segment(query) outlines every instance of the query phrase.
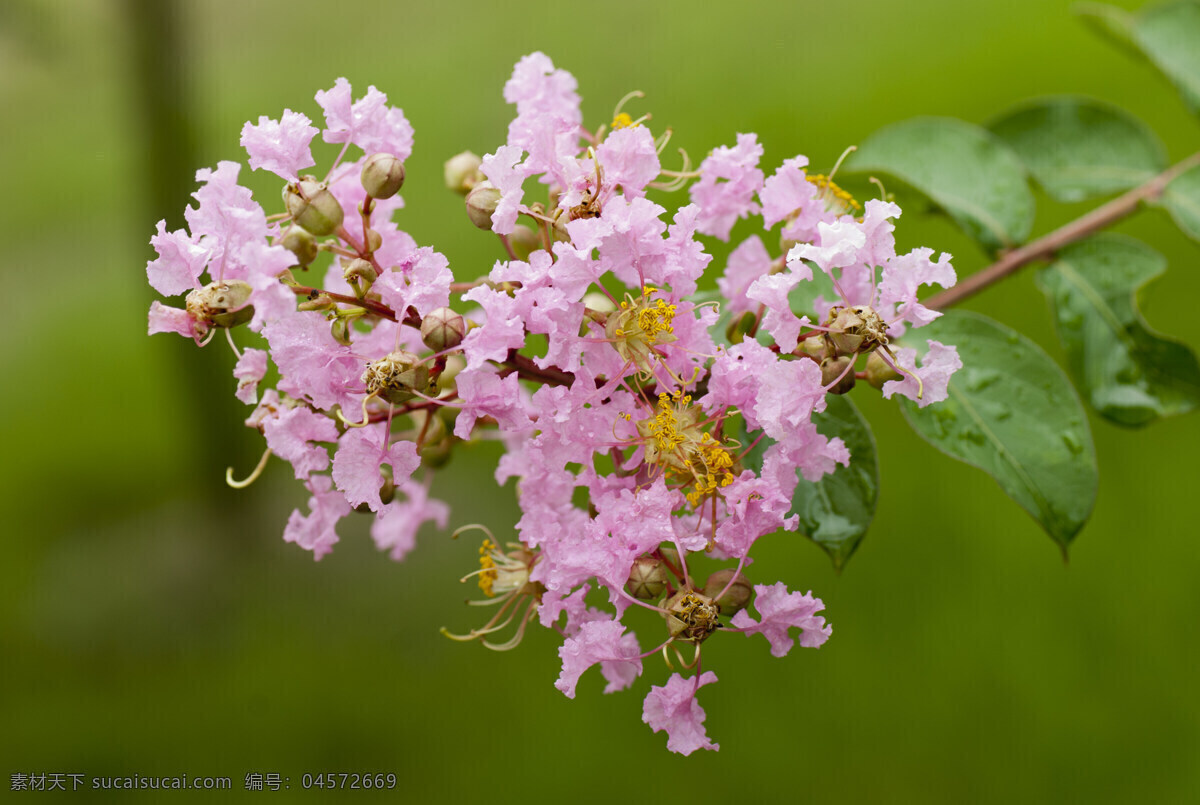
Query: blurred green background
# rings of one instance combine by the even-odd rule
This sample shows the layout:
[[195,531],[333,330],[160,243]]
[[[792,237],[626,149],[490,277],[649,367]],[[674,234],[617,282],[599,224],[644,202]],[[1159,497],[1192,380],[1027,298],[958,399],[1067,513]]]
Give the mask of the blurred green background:
[[[159,217],[179,227],[195,168],[245,156],[236,143],[242,122],[289,107],[320,119],[312,94],[345,74],[360,95],[371,82],[402,107],[417,131],[400,226],[447,254],[460,280],[481,275],[500,254],[441,186],[441,162],[463,148],[485,154],[503,141],[510,113],[500,89],[520,55],[539,48],[577,76],[592,126],[631,88],[648,93],[633,113],[650,111],[696,159],[745,130],[759,133],[767,172],[797,152],[826,169],[843,149],[886,123],[925,113],[983,122],[1029,96],[1078,92],[1122,105],[1160,132],[1174,161],[1196,150],[1198,128],[1167,83],[1089,34],[1063,3],[1044,0],[682,3],[620,0],[578,6],[476,2],[199,2],[7,0],[0,8],[0,140],[9,177],[0,229],[5,244],[0,416],[4,463],[0,622],[3,791],[13,772],[230,776],[239,795],[246,772],[283,773],[296,797],[357,800],[365,794],[298,793],[303,772],[395,772],[402,801],[535,801],[1090,802],[1192,802],[1200,798],[1200,553],[1194,495],[1200,417],[1187,417],[1128,432],[1092,418],[1101,475],[1099,504],[1064,565],[1050,539],[984,475],[940,456],[909,431],[895,406],[856,392],[879,440],[884,485],[875,527],[840,578],[819,548],[792,534],[762,541],[753,577],[821,596],[835,635],[824,648],[774,660],[763,640],[711,640],[705,662],[721,679],[700,696],[720,752],[677,757],[640,720],[642,696],[668,672],[652,659],[633,691],[606,697],[593,670],[572,702],[555,690],[557,641],[539,632],[509,655],[444,640],[437,627],[464,630],[479,622],[456,579],[476,563],[475,544],[424,530],[417,551],[399,565],[373,550],[364,520],[347,522],[335,552],[320,563],[280,538],[288,513],[306,497],[279,462],[251,489],[235,493],[219,480],[227,463],[247,471],[261,447],[232,394],[229,350],[145,335],[147,242]],[[1117,227],[1163,250],[1174,268],[1143,295],[1149,321],[1195,345],[1200,251],[1156,211]],[[503,537],[518,517],[512,489],[493,485],[496,448],[465,448],[434,485],[453,507],[452,526],[483,520]],[[968,304],[1028,333],[1062,363],[1045,303],[1027,271]],[[988,261],[950,226],[910,205],[897,230],[900,248],[927,245],[952,252],[961,276]],[[1039,233],[1081,212],[1040,198]],[[245,168],[242,175],[272,210],[279,183]],[[639,622],[647,645],[656,626]]]

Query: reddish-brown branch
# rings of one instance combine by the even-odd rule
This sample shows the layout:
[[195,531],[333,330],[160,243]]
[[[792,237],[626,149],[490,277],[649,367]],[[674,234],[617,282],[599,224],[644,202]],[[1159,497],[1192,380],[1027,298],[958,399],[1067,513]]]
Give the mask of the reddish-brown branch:
[[1143,202],[1157,199],[1173,179],[1200,163],[1200,152],[1180,162],[1141,185],[1114,199],[1056,230],[1026,245],[1006,253],[990,266],[972,275],[953,287],[935,295],[923,303],[930,309],[943,309],[958,303],[1011,274],[1030,263],[1050,257],[1058,250],[1107,227],[1136,211]]

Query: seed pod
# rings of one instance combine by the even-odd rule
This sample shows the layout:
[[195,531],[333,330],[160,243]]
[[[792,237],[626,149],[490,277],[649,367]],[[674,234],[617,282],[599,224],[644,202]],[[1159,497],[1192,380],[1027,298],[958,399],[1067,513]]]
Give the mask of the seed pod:
[[405,177],[405,170],[402,161],[390,154],[384,153],[375,153],[366,159],[363,165],[360,178],[362,185],[368,196],[377,199],[386,199],[395,195],[402,187]]
[[306,267],[315,260],[319,252],[316,240],[311,233],[299,226],[293,225],[284,232],[280,240],[281,245],[293,253],[299,266]]
[[666,589],[668,580],[668,573],[662,561],[651,557],[638,557],[632,567],[625,588],[633,597],[643,601],[650,601],[657,600]]
[[480,157],[469,151],[463,151],[445,162],[444,169],[444,178],[447,189],[466,196],[474,186],[485,179],[479,169],[482,162]]
[[284,190],[283,197],[286,209],[296,224],[316,236],[325,236],[331,234],[344,222],[344,212],[340,204],[324,183],[318,182],[313,176],[302,176],[299,182],[287,185]]
[[468,216],[474,225],[486,231],[491,231],[493,227],[492,216],[498,206],[501,196],[500,190],[486,180],[476,184],[467,195],[465,203]]

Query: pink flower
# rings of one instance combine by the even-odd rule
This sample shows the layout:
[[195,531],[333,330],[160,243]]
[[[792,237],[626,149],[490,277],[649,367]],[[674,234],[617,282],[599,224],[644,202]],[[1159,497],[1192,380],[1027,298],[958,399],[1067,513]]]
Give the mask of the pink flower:
[[323,133],[323,139],[329,143],[354,143],[368,155],[379,152],[389,153],[404,161],[412,152],[413,130],[401,109],[387,106],[387,96],[370,85],[365,96],[352,104],[351,84],[344,78],[338,78],[330,90],[316,92],[315,99],[324,111],[327,128]]
[[577,683],[581,675],[594,664],[601,663],[603,674],[608,682],[604,692],[611,693],[627,688],[643,672],[639,646],[635,634],[625,634],[625,625],[616,620],[604,619],[584,623],[576,634],[565,641],[558,651],[563,667],[555,686],[569,698],[574,698]]
[[[916,367],[916,349],[902,347],[896,350],[897,363],[904,372],[902,379],[889,381],[883,385],[883,397],[890,398],[895,393],[917,402],[920,408],[948,398],[948,384],[951,376],[963,365],[954,346],[947,346],[936,341],[928,340],[928,350],[921,360],[921,367]],[[920,385],[914,375],[920,378]]]
[[737,134],[737,145],[732,148],[725,146],[717,147],[700,165],[701,179],[689,188],[689,196],[702,210],[698,228],[700,232],[727,241],[734,223],[739,219],[758,212],[760,208],[753,198],[763,188],[763,172],[756,166],[764,151],[755,134]]
[[761,633],[771,643],[771,654],[776,657],[784,657],[795,643],[788,634],[788,630],[793,627],[801,629],[800,643],[802,647],[820,647],[831,635],[831,628],[825,624],[825,619],[815,614],[823,610],[823,603],[808,593],[789,592],[781,581],[772,586],[755,585],[754,607],[762,617],[762,622],[755,622],[746,609],[736,613],[732,620],[732,625],[747,634]]
[[734,316],[755,310],[758,303],[747,296],[748,290],[755,281],[767,275],[772,267],[772,260],[758,235],[752,235],[736,247],[729,257],[724,274],[716,282],[723,298],[723,308],[732,312]]
[[603,190],[610,194],[618,188],[628,197],[644,196],[646,186],[660,175],[661,167],[653,136],[647,128],[641,125],[612,130],[596,150],[596,157],[602,167],[603,177]]
[[248,152],[250,169],[265,168],[291,183],[297,181],[299,170],[314,165],[310,146],[311,140],[318,130],[304,114],[285,109],[280,122],[261,115],[257,125],[247,122],[243,126],[240,143]]
[[385,433],[385,423],[347,430],[341,437],[333,463],[332,478],[345,495],[349,504],[356,507],[365,503],[373,512],[380,512],[382,505],[380,491],[384,481],[380,466],[387,463],[392,469],[393,482],[399,485],[407,481],[421,461],[414,442],[399,440],[387,444],[391,435]]
[[478,417],[493,416],[505,429],[522,430],[528,426],[528,418],[523,412],[517,375],[513,373],[502,379],[496,374],[485,369],[463,371],[456,378],[459,397],[462,403],[462,409],[455,423],[454,435],[463,439],[468,439]]
[[295,509],[290,516],[284,534],[284,541],[295,543],[312,552],[315,560],[319,560],[332,550],[332,546],[340,540],[336,532],[336,524],[351,510],[342,494],[332,489],[332,482],[328,476],[316,475],[304,483],[312,494],[308,502],[311,514],[303,515]]
[[246,348],[238,360],[233,372],[234,376],[239,382],[235,396],[241,401],[247,404],[253,405],[257,403],[257,386],[266,373],[268,361],[268,353],[262,350],[251,348]]
[[198,242],[198,238],[181,229],[168,233],[165,228],[165,220],[160,220],[157,225],[157,234],[149,241],[158,254],[158,258],[147,263],[146,271],[150,285],[162,295],[171,296],[200,287],[199,278],[207,266],[209,251]]
[[686,756],[699,749],[718,750],[719,746],[708,739],[703,726],[706,716],[695,697],[700,687],[717,682],[716,674],[710,671],[703,673],[700,677],[684,678],[677,673],[673,674],[664,687],[654,686],[645,698],[643,710],[643,720],[655,732],[666,730],[668,734],[667,749]]
[[251,416],[247,423],[260,425],[271,452],[292,464],[297,479],[304,480],[314,473],[322,471],[329,465],[328,450],[318,443],[335,443],[339,437],[337,427],[330,418],[302,405],[291,407],[283,404],[275,390],[267,390],[259,406]]
[[237,183],[241,164],[223,160],[215,170],[205,169],[197,170],[196,179],[204,185],[192,194],[200,206],[186,208],[184,215],[192,234],[209,253],[208,272],[211,280],[245,279],[251,269],[240,256],[244,246],[253,242],[264,243],[269,231],[264,210],[253,198],[250,190]]
[[514,230],[524,193],[522,184],[527,175],[521,164],[522,148],[510,145],[505,145],[498,148],[494,154],[485,155],[480,170],[501,193],[501,199],[492,215],[493,231],[501,235],[511,234]]
[[370,532],[377,548],[388,551],[391,559],[400,561],[414,548],[417,532],[424,522],[433,522],[438,529],[445,529],[450,509],[444,502],[430,498],[425,484],[415,482],[410,480],[397,485],[397,494],[403,493],[406,499],[394,501],[383,506],[371,526]]
[[175,333],[186,337],[195,339],[202,334],[197,331],[196,326],[197,322],[184,309],[167,306],[156,300],[151,303],[148,319],[148,334],[169,333]]

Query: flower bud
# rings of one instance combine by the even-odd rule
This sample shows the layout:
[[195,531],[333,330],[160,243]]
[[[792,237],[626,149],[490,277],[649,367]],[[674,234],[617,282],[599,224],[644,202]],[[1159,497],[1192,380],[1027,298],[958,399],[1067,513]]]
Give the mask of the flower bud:
[[366,248],[368,253],[372,253],[378,250],[382,245],[382,235],[376,230],[368,227],[367,232],[367,239]]
[[528,260],[531,253],[542,248],[542,244],[536,232],[530,227],[523,225],[516,225],[513,232],[508,236],[514,252],[520,260]]
[[856,378],[852,365],[855,355],[832,358],[827,358],[821,362],[822,384],[827,387],[833,384],[829,391],[836,394],[844,394],[848,392],[855,386]]
[[666,589],[668,580],[668,573],[661,560],[649,557],[641,557],[636,559],[631,569],[625,588],[633,597],[643,601],[650,601],[657,600]]
[[212,283],[202,288],[189,292],[185,299],[185,306],[190,316],[199,323],[225,328],[237,326],[250,321],[254,313],[253,307],[248,304],[253,289],[247,282],[239,280],[227,280]]
[[448,464],[452,456],[453,437],[447,437],[435,442],[426,442],[419,451],[421,466],[431,469],[439,469]]
[[349,319],[339,316],[331,320],[330,327],[331,335],[340,344],[347,346],[351,346],[351,328]]
[[311,233],[299,226],[293,225],[284,232],[280,240],[281,245],[293,253],[301,267],[306,267],[315,260],[319,252],[316,240]]
[[880,390],[886,382],[902,379],[902,375],[886,362],[878,350],[869,355],[866,364],[866,380],[873,387]]
[[295,223],[314,235],[321,236],[332,234],[344,221],[344,213],[340,204],[327,186],[316,181],[315,177],[305,176],[298,182],[285,186],[283,197],[286,209]]
[[602,313],[609,313],[616,310],[616,305],[608,295],[598,291],[586,293],[582,300],[587,308]]
[[753,595],[753,589],[748,579],[741,572],[735,573],[734,569],[722,569],[716,571],[709,576],[705,586],[705,595],[713,599],[719,608],[721,614],[730,616],[743,609],[747,606]]
[[817,335],[801,340],[798,347],[800,352],[820,361],[825,359],[827,352],[826,346],[824,338]]
[[448,307],[442,307],[434,310],[424,317],[421,323],[421,334],[423,343],[435,352],[439,352],[457,347],[462,341],[466,330],[466,324],[464,318]]
[[356,278],[360,279],[368,284],[373,283],[377,278],[377,273],[373,265],[367,260],[360,258],[355,258],[346,263],[343,268],[343,276],[350,283]]
[[[444,392],[451,392],[457,390],[455,379],[459,373],[465,369],[466,364],[464,359],[459,354],[455,354],[446,357],[445,366],[438,376],[437,381],[439,391]],[[440,410],[444,411],[449,409],[442,407]]]
[[446,187],[450,190],[465,196],[475,185],[485,179],[479,169],[482,163],[481,157],[469,151],[463,151],[445,162],[444,167],[444,178]]
[[749,333],[757,321],[757,318],[754,313],[747,311],[740,317],[730,323],[726,330],[726,336],[731,344],[740,344]]
[[360,178],[362,185],[368,196],[377,199],[386,199],[395,195],[402,187],[405,177],[405,170],[402,162],[396,157],[387,153],[375,153],[368,157],[363,165]]
[[467,195],[465,201],[467,213],[473,224],[481,229],[491,231],[493,226],[491,218],[501,200],[501,194],[498,188],[485,180],[476,184]]

